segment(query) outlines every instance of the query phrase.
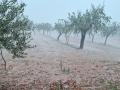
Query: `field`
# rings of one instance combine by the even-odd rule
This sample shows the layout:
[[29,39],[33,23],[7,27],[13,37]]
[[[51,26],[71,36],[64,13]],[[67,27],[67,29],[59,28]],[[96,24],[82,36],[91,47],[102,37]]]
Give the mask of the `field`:
[[[28,54],[26,58],[14,59],[12,59],[10,55],[5,51],[5,58],[7,61],[7,67],[8,71],[7,72],[3,72],[3,65],[1,61],[0,74],[0,76],[1,90],[6,90],[7,87],[8,89],[9,90],[48,90],[49,85],[54,82],[61,80],[63,83],[67,81],[68,80],[74,81],[75,80],[77,84],[81,87],[81,89],[82,90],[110,90],[110,89],[106,89],[107,88],[112,84],[112,88],[113,87],[117,86],[120,90],[120,41],[119,43],[120,37],[115,37],[112,39],[110,39],[107,46],[104,46],[102,43],[103,40],[98,37],[96,38],[94,43],[91,43],[91,38],[90,40],[88,36],[86,39],[85,46],[84,50],[82,50],[78,49],[79,45],[79,36],[71,36],[69,45],[65,44],[65,39],[62,37],[59,42],[58,40],[57,42],[55,32],[54,34],[44,35],[39,32],[35,32],[31,35],[33,36],[32,44],[36,46],[37,47],[31,48],[26,51]],[[49,89],[52,90],[58,90],[56,89]],[[73,90],[80,90],[80,89],[75,89]],[[111,89],[111,90],[117,90],[115,89]],[[65,90],[69,90],[71,89],[67,89]],[[14,88],[12,89],[9,88]]]

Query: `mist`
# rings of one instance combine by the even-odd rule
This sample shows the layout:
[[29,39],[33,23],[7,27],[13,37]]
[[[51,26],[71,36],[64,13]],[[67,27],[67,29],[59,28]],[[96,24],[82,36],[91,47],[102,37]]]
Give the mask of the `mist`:
[[0,90],[120,90],[120,14],[119,10],[120,6],[120,0],[58,0],[0,0]]

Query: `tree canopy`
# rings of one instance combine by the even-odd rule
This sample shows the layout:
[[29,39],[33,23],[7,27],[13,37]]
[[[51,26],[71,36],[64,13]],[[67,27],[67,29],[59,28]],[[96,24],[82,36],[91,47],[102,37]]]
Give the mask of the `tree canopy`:
[[18,3],[18,1],[16,0],[1,0],[0,3],[0,44],[1,56],[2,54],[2,50],[5,49],[13,55],[13,58],[18,57],[22,57],[26,54],[24,53],[25,49],[30,47],[29,43],[30,41],[30,29],[31,27],[29,23],[31,21],[26,17],[25,17],[23,12],[24,12],[25,3]]
[[83,49],[85,37],[86,37],[86,34],[89,30],[94,31],[92,30],[97,30],[102,26],[106,24],[108,21],[109,23],[110,17],[106,16],[106,15],[104,11],[104,6],[102,6],[94,7],[92,4],[92,9],[88,10],[86,10],[86,12],[82,14],[81,12],[76,13],[74,12],[70,14],[70,12],[68,17],[71,23],[71,25],[74,29],[74,31],[72,32],[77,33],[81,33],[80,48]]
[[107,43],[107,39],[111,36],[115,34],[119,31],[120,27],[120,25],[115,22],[111,23],[110,23],[102,27],[102,29],[101,33],[104,38],[105,36],[105,40],[104,44],[106,45]]

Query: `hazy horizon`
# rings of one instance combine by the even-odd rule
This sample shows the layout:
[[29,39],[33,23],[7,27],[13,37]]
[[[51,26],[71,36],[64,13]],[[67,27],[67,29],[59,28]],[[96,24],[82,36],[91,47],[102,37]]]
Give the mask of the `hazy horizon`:
[[120,12],[117,11],[120,6],[119,5],[120,1],[116,0],[112,1],[114,0],[83,0],[85,1],[79,0],[58,0],[60,1],[56,0],[21,0],[26,3],[25,14],[26,15],[32,20],[36,23],[47,22],[52,23],[52,24],[59,19],[66,19],[69,12],[78,11],[82,12],[86,10],[86,9],[90,9],[91,8],[91,4],[94,4],[95,6],[102,5],[104,4],[105,6],[105,10],[107,15],[112,17],[112,21],[117,21],[118,23],[120,19],[119,15],[120,17]]

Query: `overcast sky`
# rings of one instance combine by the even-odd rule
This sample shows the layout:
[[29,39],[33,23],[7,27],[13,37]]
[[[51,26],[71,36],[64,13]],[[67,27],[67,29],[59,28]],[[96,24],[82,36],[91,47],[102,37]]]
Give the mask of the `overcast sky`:
[[30,19],[37,23],[46,22],[53,23],[59,19],[63,19],[67,18],[68,12],[78,11],[82,11],[82,12],[91,7],[91,4],[97,5],[96,6],[100,4],[103,5],[104,2],[105,6],[105,10],[107,14],[108,15],[112,17],[113,19],[113,21],[119,21],[120,19],[120,0],[21,0],[24,1],[27,5],[25,9],[25,15],[29,16]]

